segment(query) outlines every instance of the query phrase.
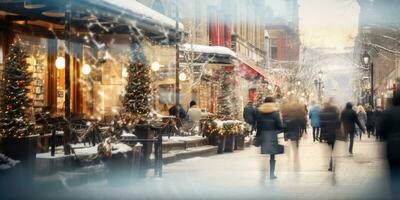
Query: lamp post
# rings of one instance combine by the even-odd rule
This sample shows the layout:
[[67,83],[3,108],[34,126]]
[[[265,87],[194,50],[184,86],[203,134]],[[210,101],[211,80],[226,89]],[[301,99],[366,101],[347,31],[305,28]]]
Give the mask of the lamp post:
[[375,107],[374,100],[374,77],[373,71],[374,73],[373,67],[373,63],[371,62],[371,58],[369,54],[365,51],[361,57],[361,61],[364,66],[369,69],[370,73],[370,80],[371,78],[370,85],[371,83],[370,92],[370,99],[369,99],[371,107],[373,108]]
[[320,105],[322,102],[322,86],[323,82],[322,81],[323,73],[324,72],[320,71],[318,73],[318,79],[314,80],[314,83],[317,89],[318,97],[318,101]]
[[[175,0],[175,15],[175,35],[176,59],[176,69],[175,73],[176,91],[176,105],[177,107],[180,103],[180,92],[179,75],[179,70],[180,72],[179,65],[179,45],[178,41],[179,35],[179,9],[178,0]],[[177,112],[177,118],[179,118],[179,112]]]

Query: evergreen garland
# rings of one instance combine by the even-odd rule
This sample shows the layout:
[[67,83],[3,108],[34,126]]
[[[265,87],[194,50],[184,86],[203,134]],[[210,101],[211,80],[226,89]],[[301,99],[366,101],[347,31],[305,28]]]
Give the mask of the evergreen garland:
[[132,55],[128,69],[128,80],[126,88],[126,92],[124,97],[123,104],[126,112],[134,117],[135,121],[142,122],[146,121],[148,119],[150,111],[151,80],[149,67],[147,65],[143,51],[139,43],[134,42],[132,45]]
[[29,64],[27,64],[26,59],[28,57],[26,52],[20,44],[16,43],[11,46],[9,54],[6,58],[3,77],[1,81],[1,90],[0,99],[1,103],[0,108],[0,137],[11,138],[21,138],[30,135],[33,130],[33,126],[29,122],[29,109],[31,106],[31,102],[28,96],[30,82],[32,81],[31,74],[28,70]]

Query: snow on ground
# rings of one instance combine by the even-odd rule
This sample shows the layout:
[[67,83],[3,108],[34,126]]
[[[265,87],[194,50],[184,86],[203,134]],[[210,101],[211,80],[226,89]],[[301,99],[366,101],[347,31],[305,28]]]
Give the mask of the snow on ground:
[[0,170],[5,170],[9,169],[13,167],[21,161],[15,160],[14,160],[8,157],[3,154],[0,153]]
[[163,136],[163,141],[170,141],[174,142],[185,141],[192,141],[202,139],[204,138],[201,136],[185,136],[187,137],[181,136],[173,136],[169,138],[167,137],[169,136]]

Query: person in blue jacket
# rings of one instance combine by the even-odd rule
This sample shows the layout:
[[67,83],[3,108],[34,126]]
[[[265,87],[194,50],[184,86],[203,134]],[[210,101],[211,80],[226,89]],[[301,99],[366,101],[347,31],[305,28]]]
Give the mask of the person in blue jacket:
[[313,140],[314,142],[320,140],[318,141],[322,141],[320,139],[320,116],[321,108],[317,105],[316,105],[315,101],[312,101],[312,106],[309,112],[309,118],[311,122],[311,124],[313,131]]

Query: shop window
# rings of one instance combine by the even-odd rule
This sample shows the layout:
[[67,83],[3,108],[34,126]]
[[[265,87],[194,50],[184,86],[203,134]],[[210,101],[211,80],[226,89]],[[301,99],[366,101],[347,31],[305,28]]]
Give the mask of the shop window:
[[104,117],[115,114],[121,109],[123,100],[126,82],[126,71],[125,71],[129,64],[129,58],[130,54],[129,47],[127,46],[115,44],[110,46],[105,50],[97,50],[93,47],[85,46],[83,56],[84,54],[83,62],[89,64],[91,67],[91,73],[81,77],[82,87],[82,97],[84,104],[83,109],[85,114],[90,116],[103,118]]
[[47,82],[46,80],[47,66],[47,42],[45,39],[34,37],[22,35],[17,35],[16,39],[20,40],[28,55],[27,59],[27,63],[30,65],[28,69],[32,74],[32,79],[30,91],[29,96],[32,100],[33,104],[32,103],[34,113],[42,111],[46,105],[45,100],[46,93],[45,86]]

